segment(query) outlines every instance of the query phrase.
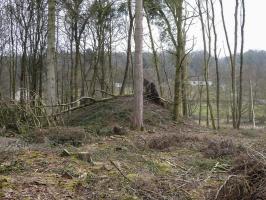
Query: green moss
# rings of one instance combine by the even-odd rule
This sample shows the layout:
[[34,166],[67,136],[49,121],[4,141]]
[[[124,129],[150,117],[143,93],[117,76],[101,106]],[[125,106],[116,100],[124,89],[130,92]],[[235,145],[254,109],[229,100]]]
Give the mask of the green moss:
[[248,129],[246,130],[242,130],[241,133],[242,135],[249,138],[253,138],[257,137],[257,130]]
[[214,167],[217,162],[217,160],[211,159],[206,159],[200,158],[202,159],[192,159],[191,165],[197,169],[199,171],[209,171]]
[[87,184],[93,183],[94,179],[95,181],[96,175],[95,174],[91,172],[87,172],[87,175],[85,181]]
[[71,192],[74,192],[78,186],[82,185],[84,184],[82,180],[76,179],[73,179],[69,180],[69,181],[65,183],[63,187],[67,190]]
[[14,161],[3,163],[0,165],[0,174],[9,174],[13,172],[20,172],[24,170],[25,168],[25,162],[24,162],[21,160],[16,160]]
[[127,196],[123,198],[121,199],[123,200],[138,200],[140,199],[136,196]]
[[134,173],[130,174],[126,175],[126,176],[129,180],[134,182],[135,181],[139,179],[140,177],[140,175],[139,174],[135,174]]
[[7,176],[0,176],[0,199],[3,198],[3,200],[5,196],[4,191],[6,189],[13,189],[13,184],[11,182],[10,178]]
[[172,168],[170,164],[163,162],[161,163],[157,163],[159,171],[163,173],[166,173],[171,172]]
[[156,161],[151,160],[147,160],[145,163],[145,164],[149,171],[155,174],[163,174],[171,172],[172,168],[168,163]]
[[112,135],[113,131],[112,132],[112,128],[108,127],[103,127],[105,128],[100,128],[96,130],[97,135],[100,136],[108,136]]

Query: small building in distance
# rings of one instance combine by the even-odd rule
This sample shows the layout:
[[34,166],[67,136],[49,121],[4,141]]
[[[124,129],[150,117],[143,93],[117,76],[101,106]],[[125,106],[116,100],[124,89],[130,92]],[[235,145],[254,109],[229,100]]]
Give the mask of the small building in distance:
[[[193,80],[189,80],[191,81],[188,81],[189,85],[194,86],[206,86],[206,81]],[[208,85],[208,86],[212,86],[213,84],[213,82],[211,81],[207,81]]]
[[[122,85],[123,84],[119,82],[115,82],[114,85],[114,93],[115,95],[119,95]],[[124,90],[124,94],[132,94],[133,90],[133,88],[127,84]]]
[[28,89],[20,88],[16,91],[15,96],[15,101],[20,101],[20,97],[22,92],[24,91],[24,92],[25,98],[24,96],[25,99],[23,100],[27,101],[30,100],[30,91]]

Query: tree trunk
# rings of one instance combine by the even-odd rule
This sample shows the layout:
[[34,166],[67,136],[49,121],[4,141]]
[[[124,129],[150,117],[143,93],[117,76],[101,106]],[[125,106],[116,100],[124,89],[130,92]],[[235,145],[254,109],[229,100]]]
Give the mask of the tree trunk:
[[231,82],[232,94],[232,112],[233,128],[237,128],[237,114],[238,116],[237,110],[236,91],[236,72],[235,74],[236,62],[237,44],[238,40],[237,35],[238,37],[238,14],[239,0],[234,0],[236,1],[235,10],[235,27],[234,46],[234,52],[232,53],[227,30],[225,21],[223,4],[222,0],[219,0],[220,4],[221,12],[223,27],[226,39],[227,47],[229,52],[231,67],[231,76],[232,84]]
[[177,21],[178,19],[177,26],[177,42],[176,61],[176,72],[175,76],[174,103],[174,120],[176,121],[180,120],[181,116],[180,108],[181,104],[181,95],[180,91],[181,85],[181,76],[180,71],[182,63],[183,48],[183,39],[182,20],[182,15],[183,7],[182,9],[183,1],[184,0],[180,0],[176,3]]
[[150,21],[149,14],[146,10],[147,9],[144,9],[146,14],[146,18],[148,26],[149,31],[149,35],[152,49],[154,62],[157,78],[160,92],[160,95],[163,96],[163,90],[161,81],[160,72],[159,60],[157,54],[155,47],[153,36],[152,32],[151,27]]
[[184,41],[182,57],[183,57],[182,60],[183,60],[181,70],[181,79],[182,85],[181,85],[182,103],[182,112],[184,117],[187,118],[188,116],[188,106],[187,95],[188,97],[187,90],[187,82],[188,76],[187,78],[188,72],[188,65],[185,51],[186,37],[186,33],[183,29],[183,41]]
[[143,43],[143,0],[140,0],[136,1],[136,7],[135,12],[136,10],[135,31],[135,57],[134,84],[134,112],[133,127],[137,128],[138,129],[142,129],[143,127],[143,59],[142,55]]
[[242,103],[243,89],[242,84],[243,86],[243,63],[244,45],[244,39],[245,19],[245,13],[246,15],[245,6],[245,0],[242,0],[242,16],[241,33],[241,42],[240,59],[240,70],[239,85],[239,89],[238,112],[239,112],[238,117],[237,126],[238,130],[240,128],[242,113]]
[[55,3],[56,5],[55,0],[49,0],[48,3],[48,38],[47,57],[47,98],[50,105],[52,105],[56,103],[56,89],[55,70]]
[[219,63],[217,51],[217,44],[218,38],[216,29],[215,20],[215,13],[213,0],[209,1],[211,2],[212,18],[212,24],[214,36],[214,54],[215,58],[216,76],[216,103],[217,121],[217,127],[219,130],[220,126],[220,80],[219,67]]
[[[203,16],[201,5],[201,2],[198,0],[198,4],[199,14],[201,25],[203,39],[204,51],[204,75],[206,87],[207,105],[207,117],[209,114],[210,111],[210,114],[212,126],[213,129],[216,129],[215,124],[214,118],[212,110],[212,106],[210,100],[209,84],[208,80],[209,74],[209,64],[211,55],[210,52],[210,45],[211,41],[209,19],[210,19],[208,9],[208,1],[206,1],[207,13],[207,30],[209,33],[209,52],[207,57],[207,50],[206,37],[204,21]],[[209,121],[208,117],[207,118],[207,126],[209,122]]]
[[132,61],[131,56],[131,40],[133,31],[133,27],[134,19],[132,12],[131,0],[128,0],[129,19],[130,21],[129,29],[128,34],[128,40],[127,45],[128,43],[127,50],[127,55],[125,71],[123,80],[120,92],[120,95],[124,94],[125,90],[126,83],[128,75],[129,68],[130,64],[130,61]]
[[257,127],[256,126],[255,117],[254,102],[254,98],[253,91],[252,82],[250,79],[250,89],[251,103],[252,117],[253,128]]

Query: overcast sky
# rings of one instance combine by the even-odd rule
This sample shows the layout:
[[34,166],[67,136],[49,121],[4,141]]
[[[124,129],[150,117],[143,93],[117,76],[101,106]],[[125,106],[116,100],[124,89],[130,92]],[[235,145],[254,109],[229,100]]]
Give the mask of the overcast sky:
[[[250,50],[248,49],[266,50],[266,0],[245,0],[246,8],[246,16],[245,39],[245,51]],[[233,42],[234,30],[234,12],[235,0],[224,0],[224,10],[226,21],[227,27],[229,32],[231,44]],[[221,48],[225,44],[224,33],[222,27],[222,22],[220,16],[220,8],[217,0],[216,1],[216,5],[217,3],[216,9],[217,19],[216,23],[218,28],[219,43]],[[195,49],[202,49],[202,41],[200,31],[200,24],[196,22],[196,23],[190,32],[190,35],[194,35],[197,39],[197,41]]]
[[[266,50],[266,0],[246,0],[247,14],[247,18],[246,16],[247,21],[246,28],[246,49],[253,49]],[[231,0],[226,1],[231,2]]]
[[[255,50],[266,50],[266,0],[245,0],[246,8],[246,16],[245,39],[245,51],[252,49]],[[234,31],[234,12],[235,0],[223,0],[224,4],[224,11],[226,23],[231,44],[233,45]],[[216,0],[215,4],[216,22],[217,29],[218,35],[219,47],[222,53],[223,51],[223,47],[226,47],[226,43],[223,30],[221,17],[219,0]],[[200,20],[195,20],[194,24],[191,28],[188,34],[188,39],[195,38],[195,45],[194,50],[202,50],[203,48],[201,31]],[[146,21],[144,18],[144,33],[148,37],[148,31]],[[149,38],[145,36],[145,43],[149,45]],[[153,34],[156,36],[158,32],[154,26]],[[191,4],[195,3],[195,0],[189,0]],[[240,42],[239,44],[238,53],[240,49]],[[239,28],[239,38],[240,36],[240,26]],[[147,49],[147,45],[143,48]],[[186,46],[191,46],[191,43]]]

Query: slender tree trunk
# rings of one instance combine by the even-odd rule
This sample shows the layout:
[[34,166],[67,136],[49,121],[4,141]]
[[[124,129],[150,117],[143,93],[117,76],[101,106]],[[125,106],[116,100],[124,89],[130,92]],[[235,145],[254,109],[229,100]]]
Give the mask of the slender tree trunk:
[[232,91],[232,114],[233,128],[237,128],[237,114],[238,116],[237,109],[236,90],[236,71],[235,73],[236,63],[237,46],[238,34],[238,14],[239,0],[234,0],[236,1],[235,10],[235,23],[234,46],[234,52],[232,53],[227,30],[226,25],[224,14],[223,1],[221,0],[219,0],[221,9],[221,12],[223,27],[226,39],[227,47],[229,52],[231,67],[231,77],[232,81],[231,85]]
[[[200,0],[198,0],[199,17],[200,17],[202,33],[203,38],[204,52],[204,75],[206,88],[207,104],[207,115],[208,115],[210,111],[210,114],[212,126],[213,129],[216,129],[215,124],[212,108],[212,106],[210,100],[209,81],[208,79],[209,75],[209,70],[210,52],[211,47],[210,49],[211,38],[210,33],[209,17],[209,13],[207,10],[207,26],[209,34],[209,52],[207,56],[207,46],[206,41],[205,28],[203,16],[202,11],[201,4]],[[206,1],[206,6],[208,3],[208,1]],[[207,117],[207,124],[209,123]],[[207,5],[206,7],[208,7]]]
[[255,116],[254,104],[254,100],[253,89],[252,82],[250,79],[250,89],[251,103],[252,117],[253,128],[255,128],[256,127]]
[[136,10],[135,31],[135,62],[134,79],[135,77],[134,83],[135,87],[134,88],[134,112],[133,127],[137,128],[138,129],[142,129],[143,127],[143,59],[142,55],[143,45],[143,0],[140,0],[136,1],[136,7],[135,12]]
[[216,103],[217,121],[217,127],[219,130],[220,126],[220,80],[219,67],[219,63],[217,51],[217,46],[218,38],[216,29],[215,18],[215,13],[213,0],[209,1],[211,2],[212,18],[212,24],[214,36],[214,54],[215,58],[216,76]]
[[237,98],[236,81],[236,63],[237,55],[238,37],[238,16],[239,0],[236,0],[235,13],[235,25],[234,42],[234,52],[233,57],[234,63],[232,67],[232,89],[233,97],[232,95],[233,105],[233,115],[234,113],[233,120],[233,127],[236,128],[237,128],[238,110]]
[[178,45],[176,55],[176,65],[175,84],[174,104],[174,120],[176,121],[180,120],[181,116],[180,108],[181,104],[181,94],[180,90],[181,86],[181,76],[180,72],[182,65],[183,46],[183,39],[182,20],[182,15],[183,7],[182,9],[183,1],[184,0],[180,0],[176,3],[177,21],[178,19],[177,26],[177,43]]
[[[173,97],[170,84],[169,82],[168,73],[167,75],[166,64],[165,53],[166,52],[162,51],[163,61],[164,65],[163,63],[163,70],[165,75],[166,83],[167,81],[168,90],[170,98],[171,100]],[[162,43],[161,46],[162,48]]]
[[25,100],[26,96],[26,80],[25,82],[26,76],[26,61],[27,57],[26,52],[26,45],[22,45],[25,47],[23,47],[23,51],[21,61],[21,65],[20,82],[20,103],[23,104],[24,104],[26,99]]
[[123,80],[120,92],[120,95],[124,94],[127,80],[128,74],[130,63],[132,61],[131,56],[131,41],[133,30],[134,16],[133,18],[131,0],[128,0],[129,19],[130,21],[128,34],[128,38],[127,45],[128,43],[127,50],[127,55],[125,71]]
[[[105,61],[105,53],[104,40],[104,36],[105,32],[103,31],[100,37],[102,37],[101,39],[100,54],[100,59],[99,61],[101,69],[101,81],[100,83],[102,92],[103,91],[105,91],[105,84],[106,76]],[[107,95],[104,93],[102,93],[102,96],[104,97]]]
[[112,51],[112,36],[113,38],[112,31],[112,22],[110,22],[109,38],[108,53],[108,57],[109,73],[109,84],[111,88],[110,92],[111,92],[112,95],[114,92],[114,88],[113,73],[112,57],[113,52]]
[[[80,42],[76,35],[75,37],[75,59],[74,76],[74,97],[75,101],[77,99],[79,95],[78,92],[79,94],[78,79],[78,70],[80,67]],[[75,34],[77,34],[76,32]]]
[[10,14],[10,18],[11,22],[10,27],[11,25],[11,31],[10,35],[11,39],[11,54],[12,54],[11,58],[11,62],[10,79],[10,97],[13,99],[15,99],[16,89],[15,87],[16,83],[16,76],[15,71],[16,65],[15,67],[16,63],[15,59],[14,40],[14,27],[13,18],[12,14]]
[[201,125],[202,113],[202,93],[203,87],[201,86],[199,86],[199,99],[200,103],[199,110],[199,125]]
[[56,5],[55,0],[48,0],[48,16],[49,14],[48,21],[48,38],[47,57],[47,98],[50,105],[56,104],[56,89],[55,70],[55,7]]
[[161,79],[160,72],[159,60],[157,54],[155,47],[153,35],[151,28],[150,20],[149,15],[149,14],[145,8],[144,11],[145,9],[147,24],[148,24],[149,34],[152,50],[153,54],[153,58],[156,72],[158,84],[159,86],[160,95],[163,96],[163,91]]
[[243,87],[243,62],[244,56],[243,58],[244,50],[244,39],[245,33],[244,35],[245,23],[245,17],[246,13],[245,6],[245,0],[242,0],[242,16],[241,33],[241,42],[240,59],[240,69],[239,86],[239,99],[238,104],[239,102],[238,109],[238,113],[239,111],[238,117],[237,128],[239,129],[241,124],[242,110],[242,105]]
[[41,56],[40,59],[39,74],[38,73],[39,77],[38,88],[38,92],[40,99],[42,99],[43,93],[43,76],[42,78],[43,72],[43,56]]
[[[81,92],[80,96],[83,97],[85,96],[85,92],[86,78],[86,69],[85,71],[86,67],[85,68],[86,64],[86,38],[84,38],[83,44],[84,42],[83,50],[84,48],[83,55],[83,63],[80,63],[81,77]],[[82,101],[81,103],[83,103]]]
[[183,116],[187,118],[189,114],[188,113],[188,105],[187,96],[188,98],[187,90],[187,86],[188,76],[187,78],[188,72],[188,65],[185,51],[186,41],[186,33],[183,29],[183,39],[184,43],[183,47],[182,56],[183,57],[182,60],[183,60],[181,70],[181,79],[182,83],[181,87],[182,101],[182,108]]
[[74,100],[74,66],[73,51],[73,30],[71,31],[70,46],[70,57],[71,61],[69,62],[71,62],[70,69],[70,101],[73,102]]

